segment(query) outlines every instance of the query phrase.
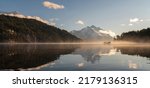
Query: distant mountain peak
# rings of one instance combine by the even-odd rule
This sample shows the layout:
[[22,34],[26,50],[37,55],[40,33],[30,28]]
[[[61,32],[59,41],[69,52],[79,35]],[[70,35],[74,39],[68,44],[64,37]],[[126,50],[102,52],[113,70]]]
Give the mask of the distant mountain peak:
[[88,26],[78,31],[85,32],[87,31],[88,32],[92,31],[90,32],[98,32],[100,30],[104,30],[100,28],[93,25],[92,26]]
[[91,28],[98,28],[96,26],[92,25]]
[[112,41],[114,36],[115,36],[115,33],[111,31],[107,31],[102,29],[102,28],[94,26],[93,24],[92,26],[88,26],[80,30],[76,31],[74,30],[75,31],[71,31],[71,33],[79,38],[80,38],[87,41]]
[[84,27],[87,28],[96,28],[96,26],[92,25],[90,26]]

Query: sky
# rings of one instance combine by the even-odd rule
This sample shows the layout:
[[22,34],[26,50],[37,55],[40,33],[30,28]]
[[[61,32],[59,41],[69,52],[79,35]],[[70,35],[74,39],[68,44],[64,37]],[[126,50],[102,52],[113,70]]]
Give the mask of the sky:
[[51,25],[54,25],[60,28],[64,29],[68,31],[75,30],[79,30],[87,26],[95,25],[96,26],[106,30],[110,30],[116,33],[116,34],[120,34],[124,32],[135,30],[139,30],[145,28],[150,27],[150,0],[0,0],[0,11],[5,11],[7,12],[16,11],[24,15],[29,16],[38,16],[44,19],[49,21]]

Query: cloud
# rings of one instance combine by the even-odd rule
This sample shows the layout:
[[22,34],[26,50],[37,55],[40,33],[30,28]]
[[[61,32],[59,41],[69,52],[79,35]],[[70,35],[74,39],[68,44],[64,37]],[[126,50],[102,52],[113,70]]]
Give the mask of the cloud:
[[57,23],[53,22],[48,23],[52,26],[56,26],[56,24]]
[[101,33],[108,34],[113,37],[117,36],[116,35],[115,33],[110,30],[106,31],[104,30],[100,30]]
[[143,22],[145,20],[137,18],[133,18],[132,20],[132,18],[128,21],[130,21],[130,23]]
[[130,24],[127,25],[132,26],[134,25],[130,23]]
[[51,18],[50,21],[50,25],[55,26],[56,26],[56,21],[60,20],[57,18]]
[[81,20],[79,20],[75,23],[77,24],[84,25],[84,22]]
[[129,22],[134,23],[139,21],[139,18],[134,18],[129,20],[131,21]]
[[140,22],[143,22],[145,20],[141,19]]
[[56,18],[51,18],[50,21],[58,21],[60,19]]
[[142,19],[136,18],[131,18],[130,20],[129,18],[129,23],[127,24],[121,24],[121,26],[127,26],[125,25],[129,26],[133,26],[134,24],[141,23],[145,21],[147,21]]
[[65,6],[61,5],[47,1],[44,1],[43,3],[43,7],[44,6],[51,9],[64,9],[64,7]]

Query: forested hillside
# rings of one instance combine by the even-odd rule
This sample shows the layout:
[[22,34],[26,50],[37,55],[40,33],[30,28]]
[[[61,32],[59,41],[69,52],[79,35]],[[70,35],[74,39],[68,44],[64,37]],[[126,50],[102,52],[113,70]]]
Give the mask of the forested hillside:
[[148,29],[144,29],[137,31],[131,31],[123,33],[119,36],[117,36],[115,40],[121,40],[128,41],[141,42],[150,42],[150,28],[146,28]]
[[10,16],[0,15],[0,42],[72,42],[81,41],[80,39],[74,36],[68,32],[64,30],[62,30],[53,26],[48,25],[39,21],[33,19],[29,19],[13,17]]

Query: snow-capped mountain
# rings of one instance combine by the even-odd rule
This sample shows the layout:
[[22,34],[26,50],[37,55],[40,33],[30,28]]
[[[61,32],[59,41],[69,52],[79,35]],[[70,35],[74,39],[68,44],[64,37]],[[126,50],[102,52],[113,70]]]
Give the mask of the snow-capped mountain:
[[115,36],[115,33],[111,31],[106,31],[100,28],[93,25],[91,26],[89,28],[89,26],[77,31],[78,30],[74,30],[70,32],[73,36],[74,35],[79,38],[87,41],[112,41],[114,36]]
[[41,22],[45,23],[49,25],[50,23],[48,21],[41,18],[37,16],[26,16],[16,11],[8,12],[6,12],[0,11],[0,15],[10,16],[14,17],[23,18],[30,19],[34,19]]

